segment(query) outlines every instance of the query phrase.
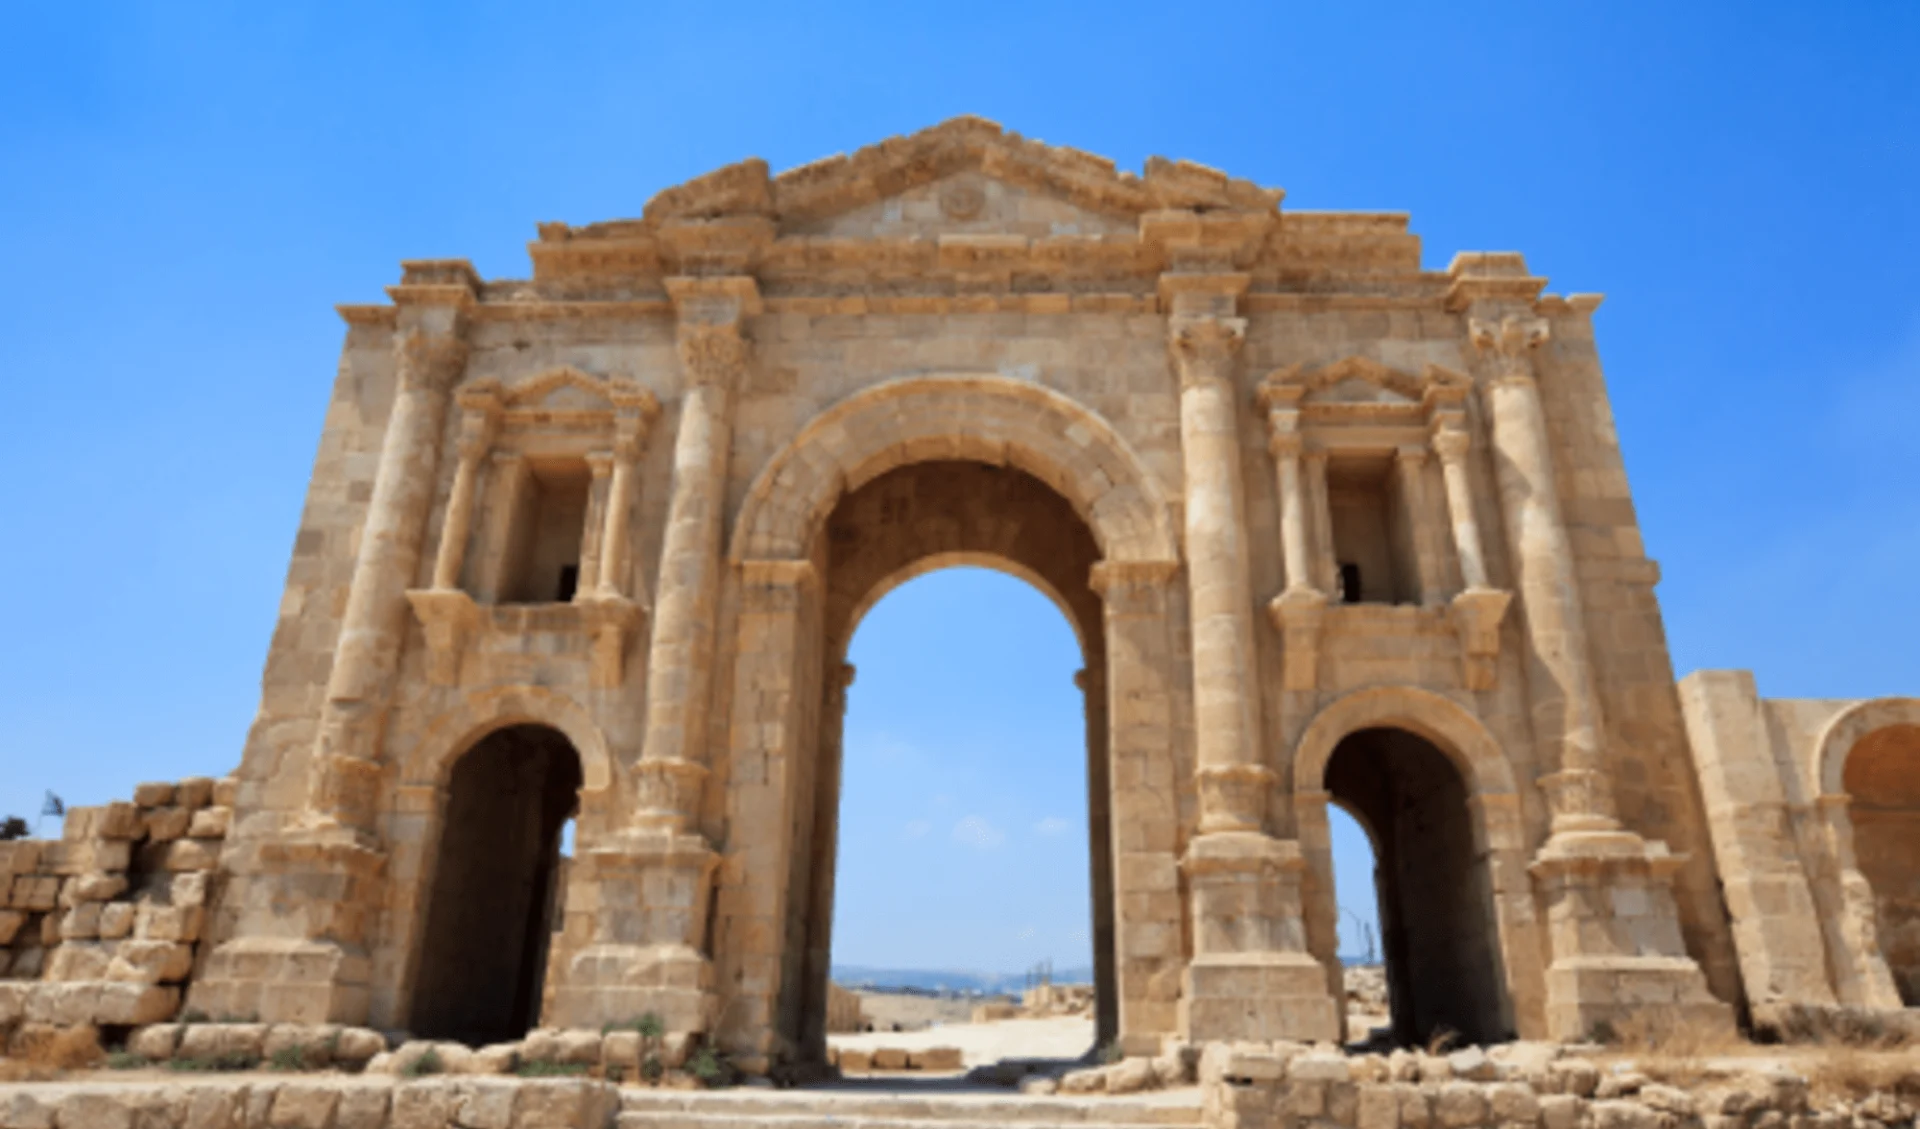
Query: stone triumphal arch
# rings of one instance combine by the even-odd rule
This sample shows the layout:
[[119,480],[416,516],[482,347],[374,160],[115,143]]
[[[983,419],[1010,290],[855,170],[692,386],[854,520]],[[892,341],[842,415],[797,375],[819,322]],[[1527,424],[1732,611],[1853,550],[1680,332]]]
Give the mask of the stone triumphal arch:
[[1282,194],[1192,163],[1155,159],[1139,174],[969,118],[776,175],[749,160],[657,194],[636,220],[540,226],[530,279],[484,280],[463,260],[408,261],[384,304],[342,306],[346,341],[244,759],[210,826],[229,827],[190,972],[93,997],[149,1021],[179,1008],[272,1021],[351,1021],[482,1042],[541,1025],[592,1029],[657,1013],[671,1033],[713,1041],[749,1071],[822,1057],[848,640],[867,607],[904,579],[953,562],[1005,569],[1048,594],[1083,650],[1099,1022],[1131,1054],[1178,1040],[1336,1039],[1343,1027],[1328,805],[1353,811],[1375,839],[1397,1037],[1581,1037],[1628,1022],[1723,1024],[1790,1006],[1900,1007],[1920,991],[1914,702],[1765,701],[1740,672],[1703,672],[1676,686],[1593,339],[1597,295],[1550,295],[1518,253],[1464,253],[1433,271],[1403,215],[1283,210]]

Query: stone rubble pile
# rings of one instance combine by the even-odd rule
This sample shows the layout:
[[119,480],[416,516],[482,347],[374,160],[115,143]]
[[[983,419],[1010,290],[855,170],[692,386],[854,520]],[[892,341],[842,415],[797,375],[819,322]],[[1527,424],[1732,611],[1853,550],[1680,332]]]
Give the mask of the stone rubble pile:
[[574,1079],[429,1078],[397,1083],[391,1078],[250,1076],[243,1079],[169,1080],[146,1082],[18,1086],[0,1091],[0,1129],[605,1129],[613,1124],[619,1105],[618,1087],[603,1082]]
[[147,1024],[174,1017],[195,966],[237,785],[234,780],[193,777],[174,783],[145,783],[136,789],[133,801],[68,809],[61,839],[0,841],[0,1036],[21,1023],[125,1025]]
[[1198,1058],[1208,1129],[1293,1129],[1297,1126],[1358,1129],[1911,1129],[1920,1106],[1920,1052],[1893,1091],[1815,1102],[1807,1077],[1775,1064],[1727,1064],[1699,1072],[1700,1081],[1685,1088],[1660,1083],[1627,1063],[1602,1064],[1578,1047],[1524,1042],[1436,1055],[1399,1050],[1387,1055],[1346,1055],[1328,1047],[1243,1043],[1210,1045]]

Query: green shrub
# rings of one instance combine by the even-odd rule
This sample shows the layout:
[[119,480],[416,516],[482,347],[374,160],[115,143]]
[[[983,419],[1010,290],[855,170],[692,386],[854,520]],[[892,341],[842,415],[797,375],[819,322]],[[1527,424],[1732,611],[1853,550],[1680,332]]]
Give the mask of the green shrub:
[[306,1049],[303,1045],[295,1044],[277,1049],[270,1058],[268,1064],[271,1069],[284,1072],[292,1072],[304,1070],[306,1065]]
[[417,1077],[444,1073],[445,1065],[436,1048],[430,1048],[404,1067],[401,1073],[407,1077]]
[[106,1056],[105,1064],[108,1069],[119,1070],[139,1069],[148,1066],[147,1060],[143,1056],[125,1051],[113,1051]]

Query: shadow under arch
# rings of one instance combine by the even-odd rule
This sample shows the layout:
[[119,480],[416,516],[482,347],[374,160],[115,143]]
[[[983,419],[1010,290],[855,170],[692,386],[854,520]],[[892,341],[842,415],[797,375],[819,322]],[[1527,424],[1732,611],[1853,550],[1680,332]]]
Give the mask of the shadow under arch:
[[407,1022],[410,1030],[420,1037],[457,1040],[475,1046],[516,1039],[535,1024],[540,1012],[563,872],[560,851],[563,827],[579,808],[583,766],[574,746],[563,732],[547,724],[509,723],[494,727],[464,748],[446,769],[428,839],[435,844],[428,858]]
[[[1345,997],[1337,951],[1338,909],[1335,899],[1327,808],[1335,799],[1329,777],[1337,755],[1353,737],[1370,733],[1399,734],[1425,747],[1459,779],[1474,869],[1484,875],[1486,911],[1491,917],[1492,957],[1499,965],[1484,991],[1497,998],[1498,1018],[1485,1008],[1476,1022],[1490,1033],[1536,1037],[1545,1030],[1544,941],[1533,898],[1520,800],[1512,768],[1493,733],[1460,703],[1427,689],[1394,685],[1354,690],[1327,705],[1310,721],[1295,744],[1291,764],[1295,824],[1309,864],[1306,912],[1309,947],[1328,969],[1329,987]],[[1396,1016],[1396,1034],[1405,1038],[1411,1025]],[[1375,835],[1375,858],[1385,865],[1380,836]]]

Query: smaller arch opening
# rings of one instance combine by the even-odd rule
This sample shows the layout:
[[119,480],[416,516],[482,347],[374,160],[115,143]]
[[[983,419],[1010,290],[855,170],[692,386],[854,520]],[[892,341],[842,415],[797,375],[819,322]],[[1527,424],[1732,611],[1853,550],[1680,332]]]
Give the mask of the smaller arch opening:
[[1909,1007],[1920,1006],[1920,725],[1898,724],[1875,729],[1859,739],[1847,755],[1843,770],[1843,785],[1849,797],[1857,865],[1873,890],[1880,944],[1903,1003]]
[[[1349,734],[1336,745],[1325,770],[1325,790],[1365,833],[1347,846],[1371,848],[1380,958],[1384,966],[1391,1042],[1400,1045],[1425,1045],[1446,1031],[1460,1043],[1490,1043],[1512,1038],[1503,985],[1489,869],[1474,832],[1466,780],[1450,758],[1429,740],[1399,728],[1368,728]],[[1336,877],[1336,902],[1348,907],[1365,895]],[[1364,1037],[1367,1021],[1350,1009],[1356,1035]]]
[[578,810],[583,769],[575,748],[560,731],[543,725],[519,724],[490,731],[455,762],[449,775],[415,981],[410,1027],[414,1035],[478,1045],[515,1039],[532,1027],[538,1018],[546,963],[563,883],[562,844],[564,833]]

